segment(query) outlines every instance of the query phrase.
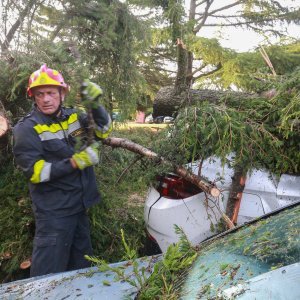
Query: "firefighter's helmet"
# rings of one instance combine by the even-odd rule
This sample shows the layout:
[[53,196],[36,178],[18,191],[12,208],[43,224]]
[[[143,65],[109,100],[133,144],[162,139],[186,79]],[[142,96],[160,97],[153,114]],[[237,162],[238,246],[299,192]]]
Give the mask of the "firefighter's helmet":
[[69,86],[65,82],[63,76],[56,70],[55,70],[48,68],[46,64],[43,64],[40,69],[32,73],[29,79],[28,88],[27,87],[27,92],[30,97],[33,96],[32,89],[32,88],[40,86],[50,85],[51,86],[57,86],[62,87],[67,93],[69,90]]

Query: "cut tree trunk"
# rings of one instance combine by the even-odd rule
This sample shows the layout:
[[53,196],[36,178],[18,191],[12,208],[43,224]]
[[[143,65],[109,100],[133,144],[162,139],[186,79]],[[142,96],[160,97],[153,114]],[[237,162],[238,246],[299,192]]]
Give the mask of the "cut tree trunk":
[[5,115],[4,113],[0,112],[0,163],[7,158],[7,154],[9,151],[9,136],[10,128],[8,119]]
[[7,135],[9,129],[9,125],[8,121],[6,117],[0,113],[0,139],[4,137],[6,135]]
[[10,141],[11,131],[10,122],[3,105],[1,101],[0,102],[0,165],[4,164],[2,163],[4,162],[8,160],[9,159],[7,158],[11,156],[11,149],[9,141]]

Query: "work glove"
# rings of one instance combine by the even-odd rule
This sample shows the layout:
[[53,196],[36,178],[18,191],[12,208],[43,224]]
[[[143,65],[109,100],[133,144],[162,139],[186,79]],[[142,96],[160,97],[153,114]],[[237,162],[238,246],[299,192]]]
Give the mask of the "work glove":
[[78,168],[81,170],[87,167],[92,166],[98,163],[99,161],[99,152],[98,147],[99,149],[99,144],[98,142],[94,142],[94,143],[87,147],[82,151],[73,155],[72,158],[75,162]]
[[100,86],[94,83],[87,79],[85,79],[82,84],[81,89],[81,95],[83,100],[93,101],[97,101],[103,93],[103,92]]

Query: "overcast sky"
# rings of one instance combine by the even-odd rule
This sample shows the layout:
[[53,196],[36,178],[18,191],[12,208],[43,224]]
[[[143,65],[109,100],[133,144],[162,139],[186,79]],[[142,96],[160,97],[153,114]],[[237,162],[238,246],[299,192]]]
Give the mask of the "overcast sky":
[[[250,51],[255,49],[259,44],[265,42],[265,38],[259,35],[252,31],[240,29],[232,29],[226,28],[221,30],[222,34],[215,29],[210,28],[206,28],[201,32],[201,36],[208,37],[217,37],[223,47],[230,48],[240,52]],[[299,40],[300,40],[300,26],[289,26],[288,31],[289,35]],[[279,39],[272,38],[272,44],[280,41]]]
[[[227,47],[235,50],[241,52],[254,50],[260,43],[264,43],[265,37],[261,36],[250,30],[233,28],[225,27],[222,29],[214,27],[205,27],[201,29],[200,35],[206,37],[217,37],[223,47]],[[300,40],[300,25],[291,25],[286,28],[289,35],[299,40]],[[296,7],[300,5],[300,0],[279,0],[277,1],[283,5],[289,5],[293,7]],[[234,0],[228,0],[224,1],[216,0],[212,6],[213,8],[222,7],[226,5],[234,2]],[[232,8],[223,12],[222,14],[233,14],[238,9]],[[190,0],[185,0],[186,6],[188,12]],[[271,40],[272,44],[280,41],[274,38]]]

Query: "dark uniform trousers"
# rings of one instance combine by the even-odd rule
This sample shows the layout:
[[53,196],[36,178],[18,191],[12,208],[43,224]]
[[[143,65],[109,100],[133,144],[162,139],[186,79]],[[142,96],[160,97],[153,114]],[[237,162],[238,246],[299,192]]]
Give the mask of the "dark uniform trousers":
[[90,267],[91,263],[83,257],[86,255],[92,255],[92,249],[89,225],[89,220],[85,211],[74,215],[48,220],[44,220],[36,219],[36,229],[33,246],[32,260],[32,264],[30,272],[30,277],[35,276],[72,270]]

